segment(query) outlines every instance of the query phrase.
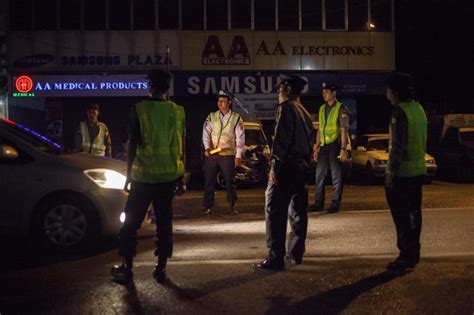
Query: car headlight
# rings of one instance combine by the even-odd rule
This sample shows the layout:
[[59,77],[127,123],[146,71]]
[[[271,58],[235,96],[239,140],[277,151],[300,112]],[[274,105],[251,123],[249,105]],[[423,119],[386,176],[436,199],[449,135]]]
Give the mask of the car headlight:
[[107,169],[92,169],[84,171],[85,176],[92,180],[96,184],[101,188],[116,189],[123,189],[126,181],[126,177],[120,173],[116,171]]
[[436,164],[435,159],[428,159],[427,161],[426,159],[426,164]]
[[374,165],[377,166],[385,166],[387,165],[387,161],[385,160],[381,160],[377,159],[374,161]]

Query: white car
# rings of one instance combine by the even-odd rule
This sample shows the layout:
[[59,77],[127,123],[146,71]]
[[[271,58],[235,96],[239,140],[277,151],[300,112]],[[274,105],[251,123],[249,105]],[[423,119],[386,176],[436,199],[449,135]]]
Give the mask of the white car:
[[127,196],[123,189],[125,181],[126,164],[120,161],[78,153],[74,154],[62,154],[60,146],[29,128],[11,121],[0,119],[0,232],[12,235],[27,236],[39,241],[41,245],[53,249],[68,249],[90,245],[97,241],[100,236],[117,235],[124,219],[123,212]]
[[[388,156],[389,134],[382,133],[380,134],[366,134],[358,139],[354,150],[352,150],[352,173],[354,174],[365,176],[368,184],[374,184],[377,178],[383,178],[387,167]],[[425,154],[425,158],[427,169],[426,183],[430,183],[435,175],[437,170],[437,166],[434,158],[430,154]]]

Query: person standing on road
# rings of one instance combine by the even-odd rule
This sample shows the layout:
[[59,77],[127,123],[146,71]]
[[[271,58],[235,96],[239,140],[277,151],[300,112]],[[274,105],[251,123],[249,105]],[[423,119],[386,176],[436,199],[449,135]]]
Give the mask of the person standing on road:
[[322,92],[323,98],[325,102],[320,108],[319,113],[319,126],[316,137],[316,141],[313,152],[313,157],[317,164],[315,178],[315,184],[316,190],[315,199],[315,203],[309,207],[308,212],[323,211],[325,198],[325,180],[328,168],[331,172],[333,190],[331,206],[325,212],[332,213],[338,212],[341,202],[343,186],[341,162],[346,162],[348,158],[347,145],[348,141],[349,111],[346,106],[336,99],[336,85],[323,83]]
[[420,262],[420,239],[422,220],[421,208],[422,196],[422,186],[426,172],[426,164],[425,159],[427,135],[427,119],[423,107],[417,102],[413,100],[413,90],[410,75],[402,73],[393,73],[387,83],[387,98],[393,106],[389,131],[390,135],[389,152],[389,158],[385,176],[385,185],[386,197],[396,229],[397,237],[397,246],[400,252],[398,258],[388,264],[386,269],[398,271],[413,268]]
[[[307,82],[299,77],[280,75],[282,80],[277,87],[279,105],[277,111],[271,161],[271,169],[269,175],[269,180],[265,194],[265,214],[268,257],[255,266],[259,268],[270,270],[283,270],[285,259],[291,264],[301,264],[305,250],[305,241],[307,233],[308,216],[307,211],[307,176],[313,148],[314,131],[311,116],[299,101],[299,97]],[[290,222],[291,232],[288,241],[288,251],[285,257],[285,243],[288,218]]]
[[202,141],[204,148],[205,161],[204,162],[205,188],[203,202],[205,214],[211,214],[214,203],[215,184],[219,169],[223,177],[227,192],[227,199],[229,203],[229,213],[233,215],[239,214],[236,208],[237,194],[235,180],[235,168],[241,165],[241,159],[245,144],[245,133],[242,119],[239,113],[232,111],[232,103],[233,95],[226,91],[220,90],[218,96],[218,111],[209,114],[203,126]]
[[76,132],[75,141],[75,150],[97,156],[103,156],[112,157],[112,145],[109,131],[106,125],[103,122],[97,121],[100,114],[100,108],[98,104],[92,104],[88,106],[87,113],[88,120],[81,122]]
[[153,275],[157,282],[162,283],[165,279],[165,268],[168,260],[172,255],[173,246],[172,235],[172,200],[176,192],[184,193],[184,140],[185,118],[184,108],[166,99],[166,94],[170,86],[171,74],[161,70],[152,70],[149,77],[151,97],[136,104],[132,108],[130,118],[130,130],[127,159],[127,181],[125,185],[125,190],[131,185],[129,194],[125,209],[125,221],[119,235],[119,255],[123,257],[122,265],[113,267],[111,271],[112,280],[121,283],[126,283],[132,280],[133,257],[136,256],[137,232],[143,221],[148,208],[152,201],[156,219],[156,246],[155,255],[158,259]]

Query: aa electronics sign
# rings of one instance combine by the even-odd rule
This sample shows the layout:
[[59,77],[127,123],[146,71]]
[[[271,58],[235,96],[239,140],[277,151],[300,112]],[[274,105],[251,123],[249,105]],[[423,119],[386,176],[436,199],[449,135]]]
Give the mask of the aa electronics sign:
[[12,97],[72,97],[95,96],[147,96],[149,87],[147,78],[145,74],[138,74],[136,75],[36,75],[28,76],[24,75],[13,78]]

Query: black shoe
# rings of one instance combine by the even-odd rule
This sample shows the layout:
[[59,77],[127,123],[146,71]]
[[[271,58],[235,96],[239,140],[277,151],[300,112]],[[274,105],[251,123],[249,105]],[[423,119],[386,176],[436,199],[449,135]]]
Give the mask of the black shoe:
[[282,262],[270,261],[269,259],[265,259],[259,263],[254,265],[255,267],[266,270],[281,271],[282,271],[285,269],[284,262]]
[[316,203],[308,207],[308,212],[320,212],[324,211],[324,205],[316,204]]
[[286,262],[294,265],[298,265],[302,264],[302,258],[294,258],[292,257],[287,255],[286,257],[285,255],[285,260]]
[[326,213],[331,214],[331,213],[335,213],[339,212],[339,206],[333,205],[331,205],[326,211]]
[[229,209],[229,214],[232,215],[237,215],[238,213],[238,212],[235,207],[231,207],[230,211]]
[[153,273],[153,277],[158,283],[163,284],[166,280],[166,274],[165,269],[157,268],[156,267]]
[[412,269],[416,266],[417,262],[407,260],[399,258],[396,259],[396,260],[387,264],[387,270],[393,271],[397,271],[399,272]]
[[204,214],[208,215],[212,214],[212,208],[206,208],[204,212]]
[[122,284],[126,284],[132,281],[133,279],[133,272],[131,267],[127,267],[125,264],[119,265],[121,266],[116,265],[111,269],[111,273],[112,281]]

